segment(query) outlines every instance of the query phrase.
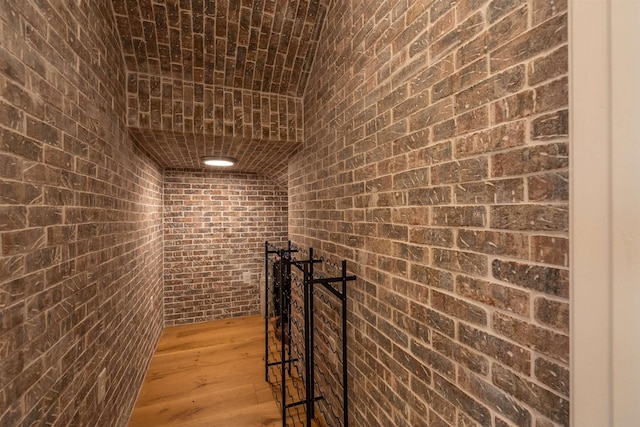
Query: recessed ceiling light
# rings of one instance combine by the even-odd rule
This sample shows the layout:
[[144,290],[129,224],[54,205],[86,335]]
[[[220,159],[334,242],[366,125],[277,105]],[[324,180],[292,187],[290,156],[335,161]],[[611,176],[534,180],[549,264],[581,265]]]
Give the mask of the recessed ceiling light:
[[233,166],[237,161],[236,159],[231,157],[217,156],[207,156],[202,158],[205,165],[210,166],[226,167]]

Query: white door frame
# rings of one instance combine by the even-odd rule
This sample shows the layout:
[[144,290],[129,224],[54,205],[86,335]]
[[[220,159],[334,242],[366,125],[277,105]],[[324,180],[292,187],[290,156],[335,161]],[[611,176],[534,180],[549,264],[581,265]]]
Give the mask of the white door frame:
[[640,80],[640,0],[574,0],[570,2],[571,162],[571,245],[572,310],[571,341],[571,420],[574,427],[604,426],[629,427],[640,425]]

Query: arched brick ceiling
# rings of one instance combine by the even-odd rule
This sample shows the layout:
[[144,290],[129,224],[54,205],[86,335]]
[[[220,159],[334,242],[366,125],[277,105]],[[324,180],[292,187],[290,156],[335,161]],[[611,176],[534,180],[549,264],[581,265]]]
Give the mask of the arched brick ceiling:
[[111,0],[120,37],[128,78],[127,90],[128,124],[134,140],[164,168],[197,168],[200,156],[217,154],[239,157],[238,171],[268,174],[278,182],[286,184],[288,158],[300,147],[303,139],[301,98],[304,93],[318,43],[320,33],[330,0]]
[[319,0],[112,0],[114,10],[128,71],[175,78],[207,84],[295,96],[303,95],[318,41],[321,26],[326,10]]

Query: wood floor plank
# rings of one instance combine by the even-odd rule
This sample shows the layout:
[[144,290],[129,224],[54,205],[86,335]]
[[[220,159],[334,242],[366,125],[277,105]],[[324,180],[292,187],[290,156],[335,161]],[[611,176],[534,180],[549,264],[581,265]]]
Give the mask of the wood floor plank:
[[237,426],[280,426],[283,422],[269,385],[264,380],[264,322],[259,316],[254,316],[195,325],[185,325],[166,328],[151,362],[130,421],[129,427],[148,426],[160,427]]

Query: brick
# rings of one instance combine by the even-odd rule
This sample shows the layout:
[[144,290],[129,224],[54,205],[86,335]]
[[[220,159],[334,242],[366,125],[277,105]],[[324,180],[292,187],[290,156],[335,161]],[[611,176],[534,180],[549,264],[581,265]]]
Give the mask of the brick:
[[[479,11],[463,22],[443,37],[431,44],[429,48],[429,54],[431,58],[439,58],[454,48],[462,44],[471,39],[481,31],[484,24],[483,21],[482,15]],[[433,20],[433,11],[431,20]]]
[[479,403],[455,385],[443,378],[435,374],[434,379],[435,389],[437,391],[445,396],[453,403],[472,418],[477,421],[482,425],[490,425],[491,421],[491,416],[489,410],[483,405]]
[[427,186],[429,181],[429,168],[422,168],[400,173],[393,176],[393,189],[407,189]]
[[3,255],[13,255],[31,251],[43,247],[46,241],[43,230],[39,229],[25,229],[27,230],[15,231],[2,234],[2,251]]
[[2,257],[0,260],[0,273],[8,280],[13,279],[24,274],[24,257],[20,256],[13,256],[11,257]]
[[410,349],[412,355],[426,366],[448,378],[453,379],[455,376],[455,365],[451,361],[440,354],[423,345],[415,340],[411,340]]
[[19,205],[28,205],[37,202],[41,195],[40,189],[37,186],[14,181],[0,181],[0,203],[4,204]]
[[491,105],[492,109],[494,123],[498,124],[527,117],[531,115],[536,109],[536,103],[535,92],[532,90],[526,90],[502,99],[495,102]]
[[430,370],[427,365],[423,363],[399,347],[394,345],[393,350],[393,357],[400,365],[404,367],[414,376],[425,382],[430,383],[432,375]]
[[483,8],[487,2],[487,0],[462,0],[457,3],[456,7],[457,15],[457,19],[460,23],[470,16],[477,11]]
[[369,109],[375,114],[376,110],[380,114],[387,110],[389,110],[396,106],[402,101],[406,99],[408,95],[407,85],[402,85],[377,102],[377,108],[373,109]]
[[[521,8],[512,13],[506,18],[489,27],[489,29],[465,45],[458,49],[456,57],[458,66],[462,66],[481,57],[492,51],[499,46],[506,43],[526,31],[528,27],[528,12],[527,8]],[[505,13],[511,11],[510,7],[516,7],[523,2],[521,0],[509,2],[510,6],[502,9]],[[495,9],[491,10],[492,2],[487,9],[487,21],[491,24],[491,13],[494,12],[493,18],[495,18]]]
[[0,48],[0,73],[6,77],[20,84],[24,86],[25,82],[26,71],[24,65],[18,59],[14,57],[4,48]]
[[492,157],[492,177],[503,177],[517,175],[521,175],[544,171],[567,168],[569,164],[568,144],[559,143],[555,144],[542,145],[515,150],[504,153],[498,153]]
[[384,224],[378,225],[378,236],[386,239],[406,241],[408,240],[408,228],[402,225]]
[[480,106],[489,102],[520,90],[523,86],[525,81],[525,66],[519,65],[494,76],[475,85],[459,93],[455,97],[455,110],[456,114],[460,114]]
[[445,57],[433,65],[420,72],[413,77],[410,83],[411,93],[417,93],[430,88],[437,82],[443,79],[454,72],[454,60],[450,57]]
[[548,2],[541,0],[534,0],[532,8],[532,21],[534,26],[545,21],[558,14],[567,11],[567,0],[555,0]]
[[489,363],[487,358],[479,354],[474,352],[463,346],[456,343],[452,340],[440,334],[435,333],[432,340],[434,349],[439,352],[470,370],[479,374],[484,375],[488,374],[489,370]]
[[487,315],[484,309],[475,305],[471,304],[467,302],[433,290],[431,296],[431,306],[439,311],[477,325],[487,325]]
[[51,207],[37,206],[33,206],[28,208],[27,216],[28,220],[28,225],[31,227],[40,227],[61,224],[63,219],[62,216],[62,209],[58,208]]
[[15,180],[20,180],[22,173],[23,164],[22,160],[15,157],[6,155],[0,154],[0,178]]
[[425,146],[429,143],[428,137],[429,133],[427,129],[424,129],[398,139],[393,142],[393,154],[398,155],[402,153],[410,153],[414,150],[421,148]]
[[378,318],[378,330],[386,336],[389,337],[394,344],[398,344],[402,347],[406,348],[409,344],[409,340],[407,334],[394,326],[382,318]]
[[[429,22],[429,13],[425,6],[417,4],[419,5],[414,5],[413,15],[419,15],[417,16],[411,16],[407,14],[405,22],[407,27],[396,37],[394,39],[392,43],[393,51],[396,52],[400,51],[412,40],[425,31]],[[418,13],[418,6],[420,11]]]
[[409,230],[409,241],[413,243],[424,244],[431,246],[451,247],[453,245],[454,237],[453,233],[450,229],[436,228],[416,227]]
[[543,418],[537,418],[535,426],[538,427],[554,427],[554,423],[553,422]]
[[427,206],[444,205],[450,203],[451,199],[451,191],[450,187],[432,187],[428,188],[414,189],[409,190],[408,194],[407,203],[411,206]]
[[488,163],[486,158],[476,158],[474,159],[464,160],[436,165],[431,168],[431,184],[436,185],[458,183],[472,181],[478,181],[486,178],[488,174]]
[[[454,118],[444,122],[434,125],[433,130],[433,141],[436,142],[455,136],[456,127]],[[450,144],[448,141],[443,144]],[[451,158],[450,154],[448,158]],[[451,151],[449,147],[449,152]]]
[[4,333],[3,334],[17,326],[25,321],[24,314],[25,313],[24,304],[16,304],[12,306],[4,307],[0,315],[0,333]]
[[455,335],[455,325],[453,319],[450,318],[436,311],[414,302],[410,302],[410,309],[409,313],[412,318],[445,335],[452,337]]
[[541,297],[535,299],[534,304],[534,316],[536,320],[543,324],[560,330],[566,333],[569,333],[570,316],[569,305],[568,303],[551,300]]
[[569,240],[565,238],[553,236],[531,236],[531,260],[537,262],[551,264],[559,266],[568,267],[569,263]]
[[19,132],[24,132],[25,125],[24,122],[24,113],[20,110],[11,105],[4,102],[0,102],[0,123],[9,129]]
[[422,110],[415,113],[409,117],[409,131],[414,132],[423,129],[431,125],[453,117],[453,102],[451,98],[446,98]]
[[19,230],[26,227],[27,221],[26,208],[23,206],[0,206],[0,232],[16,230]]
[[535,372],[535,376],[541,383],[546,385],[565,396],[569,396],[570,380],[570,376],[569,369],[560,365],[543,358],[536,358],[534,370]]
[[523,291],[507,287],[493,283],[460,275],[456,276],[456,293],[462,296],[490,306],[509,311],[524,316],[529,316],[530,312],[529,306],[530,302],[530,297],[528,293]]
[[434,248],[433,253],[433,260],[434,266],[453,271],[476,275],[485,275],[487,272],[487,258],[486,256],[473,253],[448,250],[438,248]]
[[489,110],[487,106],[483,106],[481,107],[463,114],[456,117],[455,121],[456,125],[455,132],[455,136],[476,131],[487,127],[489,123]]
[[455,422],[456,409],[454,405],[446,399],[442,397],[431,389],[425,387],[425,389],[417,388],[418,396],[426,396],[427,400],[430,404],[431,411],[436,413],[445,420],[452,423]]
[[532,131],[531,130],[532,139],[537,140],[545,140],[559,138],[568,136],[569,126],[568,110],[563,110],[558,112],[549,114],[539,117],[532,121],[531,127]]
[[536,88],[535,93],[535,113],[541,113],[562,108],[566,108],[569,104],[569,86],[567,77],[562,78],[551,82]]
[[528,196],[530,201],[542,202],[565,201],[569,201],[569,176],[568,172],[558,172],[532,176],[527,178],[528,188]]
[[459,322],[458,327],[458,334],[460,342],[476,350],[481,352],[515,370],[522,373],[529,374],[531,363],[530,351],[501,339],[495,336]]
[[459,381],[460,386],[488,406],[517,425],[522,426],[530,426],[532,421],[531,413],[514,398],[510,396],[492,384],[464,370],[460,370]]
[[501,255],[527,259],[529,256],[529,241],[527,237],[521,234],[471,230],[459,230],[457,242],[459,248],[472,251],[494,255]]
[[457,417],[458,421],[458,426],[461,427],[477,427],[480,425],[464,413],[463,412],[459,412]]
[[[390,209],[391,215],[391,220],[395,223],[401,224],[416,225],[427,225],[429,222],[429,217],[428,212],[423,208],[410,206],[412,207],[399,207],[401,208]],[[409,205],[413,204],[411,201],[411,196],[409,196]]]
[[477,227],[484,227],[486,223],[486,211],[484,207],[434,207],[432,210],[432,225],[437,226],[455,226],[460,227],[464,226]]
[[563,14],[553,18],[538,26],[532,29],[492,52],[490,56],[490,64],[491,72],[495,72],[500,71],[520,62],[534,57],[543,52],[559,46],[567,41],[568,34],[567,25],[567,15]]
[[494,329],[501,334],[511,339],[536,351],[561,361],[568,363],[569,359],[569,336],[545,329],[536,326],[500,313],[494,313],[493,320]]
[[567,270],[531,265],[516,262],[506,261],[496,259],[492,263],[492,274],[494,278],[528,289],[533,290],[554,296],[568,298],[569,294],[569,275]]
[[428,165],[429,164],[436,164],[452,159],[452,150],[451,143],[447,141],[440,144],[435,145],[428,147],[424,150],[424,159],[418,159],[421,163],[426,161]]
[[520,146],[525,144],[525,123],[521,121],[520,122],[510,123],[499,127],[486,130],[468,136],[464,136],[457,139],[455,145],[455,155],[457,158],[480,154],[512,147]]
[[489,3],[486,13],[487,20],[490,24],[496,21],[521,5],[525,3],[525,0],[494,0]]
[[29,117],[27,120],[26,133],[28,137],[35,139],[42,142],[56,146],[61,143],[61,139],[60,132],[54,127],[46,123]]
[[566,74],[568,70],[568,50],[567,46],[563,46],[547,55],[533,60],[528,66],[528,81],[529,85],[533,86],[550,79]]
[[412,263],[410,276],[412,280],[431,286],[448,290],[453,290],[453,275],[449,272],[436,269],[422,265]]
[[418,338],[424,342],[429,343],[431,334],[431,329],[421,322],[417,321],[411,317],[401,314],[397,310],[394,314],[394,322],[409,334],[414,337]]
[[472,63],[454,74],[452,73],[446,78],[433,85],[431,90],[432,94],[432,101],[434,102],[452,95],[477,83],[486,78],[488,74],[488,64],[486,58],[484,58]]
[[452,8],[456,5],[446,0],[436,0],[432,2],[433,4],[430,9],[430,15],[432,23],[439,19],[443,15],[448,11],[453,9]]
[[517,399],[529,405],[539,411],[550,419],[560,424],[565,425],[569,425],[569,401],[527,380],[522,378],[497,364],[492,365],[492,382],[497,386],[513,396]]
[[541,205],[534,205],[516,205],[492,206],[490,209],[490,227],[495,229],[514,230],[551,231],[563,231],[568,230],[568,208],[565,206]]
[[454,195],[454,199],[457,204],[495,204],[520,202],[524,201],[524,183],[522,179],[507,179],[473,183],[465,183],[456,185]]

